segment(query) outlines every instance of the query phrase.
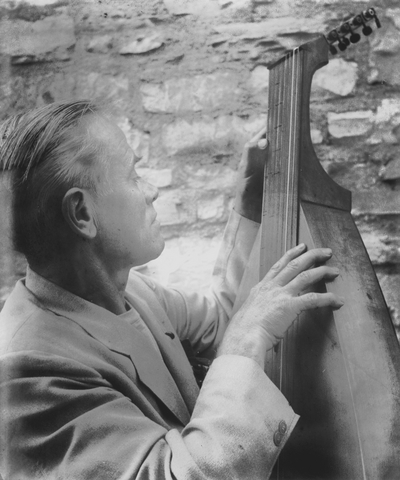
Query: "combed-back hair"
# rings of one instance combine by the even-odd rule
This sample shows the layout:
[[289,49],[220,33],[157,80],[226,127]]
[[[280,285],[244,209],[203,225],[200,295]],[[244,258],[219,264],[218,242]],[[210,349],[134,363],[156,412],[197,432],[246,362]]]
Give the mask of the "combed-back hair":
[[14,116],[2,124],[0,131],[0,164],[3,171],[8,172],[12,197],[11,214],[12,242],[14,249],[24,254],[29,263],[44,263],[60,250],[59,240],[57,230],[63,220],[61,206],[63,197],[69,188],[76,187],[91,189],[96,195],[102,167],[106,164],[102,160],[102,143],[88,135],[86,120],[88,116],[100,113],[100,109],[96,104],[86,100],[65,103],[54,103]]

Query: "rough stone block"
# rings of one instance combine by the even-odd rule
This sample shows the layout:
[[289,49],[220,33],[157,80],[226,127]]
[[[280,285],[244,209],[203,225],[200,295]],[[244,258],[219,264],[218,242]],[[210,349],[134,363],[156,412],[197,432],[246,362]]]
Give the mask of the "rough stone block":
[[137,173],[147,181],[158,188],[164,188],[172,185],[172,169],[160,169],[140,168],[136,168]]
[[400,30],[400,8],[387,8],[385,12],[385,16],[386,18],[391,20],[396,28]]
[[142,166],[147,164],[149,159],[150,143],[150,135],[132,126],[130,121],[127,117],[123,117],[118,119],[117,123],[126,136],[127,142],[133,150],[136,156],[141,158],[140,163]]
[[374,118],[375,128],[371,136],[367,140],[368,144],[372,145],[382,143],[394,144],[398,143],[399,138],[397,138],[398,133],[397,128],[400,124],[400,100],[397,98],[385,98],[377,108],[376,114]]
[[197,216],[199,220],[217,220],[221,218],[224,213],[225,208],[224,205],[224,195],[218,195],[212,198],[203,199],[199,204],[197,208]]
[[127,43],[120,48],[119,53],[122,55],[139,54],[150,52],[159,48],[165,43],[161,36],[159,32],[148,32],[143,34],[138,35],[134,40]]
[[354,62],[348,62],[340,58],[334,58],[329,63],[329,64],[318,70],[313,77],[313,88],[320,88],[328,91],[340,96],[347,96],[352,92],[356,84],[358,77],[358,65]]
[[236,184],[237,172],[226,165],[209,165],[200,167],[189,165],[184,168],[184,173],[186,177],[186,182],[188,187],[193,190],[197,189],[205,191],[215,190],[216,191],[222,191],[226,193],[233,192]]
[[87,51],[93,53],[108,53],[111,48],[112,48],[113,44],[113,37],[110,35],[104,35],[100,36],[97,36],[91,39],[86,48]]
[[375,121],[378,125],[383,123],[386,128],[388,122],[392,126],[396,126],[400,125],[400,99],[396,98],[387,98],[383,99],[380,106],[378,106],[377,111],[375,117]]
[[79,98],[85,98],[96,99],[100,101],[110,101],[113,106],[124,105],[128,96],[129,81],[126,75],[122,73],[117,75],[105,74],[97,72],[91,72],[77,77],[76,94]]
[[388,242],[387,237],[381,237],[374,234],[366,234],[362,234],[362,238],[367,250],[373,265],[398,264],[400,263],[400,247],[396,243]]
[[242,144],[248,140],[264,126],[266,121],[266,115],[256,115],[247,120],[244,120],[236,116],[222,116],[215,119],[208,117],[204,117],[200,120],[188,121],[183,119],[179,119],[172,123],[163,126],[162,131],[162,139],[163,145],[168,155],[203,152],[211,152],[217,149],[227,149],[230,144]]
[[397,335],[400,341],[400,298],[399,294],[400,290],[400,274],[390,274],[390,275],[378,272],[378,279],[388,306],[391,312],[392,319],[396,329]]
[[211,238],[194,235],[187,235],[167,240],[164,251],[159,258],[140,268],[141,272],[148,275],[157,280],[172,287],[182,288],[199,292],[206,293],[210,286],[211,277],[220,246],[223,228],[222,225],[218,232]]
[[14,9],[22,5],[26,6],[25,5],[37,7],[41,7],[53,5],[57,4],[58,5],[64,5],[68,3],[68,0],[12,0],[5,0],[4,2],[4,6],[5,8]]
[[154,206],[157,212],[157,217],[160,223],[166,226],[183,224],[192,220],[190,215],[185,207],[181,191],[177,190],[168,191],[166,190],[160,192],[158,199],[154,202]]
[[236,75],[229,72],[224,72],[208,75],[197,75],[193,77],[177,78],[172,78],[161,84],[148,83],[141,86],[141,91],[144,108],[150,112],[167,112],[172,113],[190,111],[199,111],[215,109],[232,101],[232,97],[238,96],[241,92],[238,87],[239,80]]
[[322,16],[314,16],[309,18],[290,16],[284,17],[271,18],[262,22],[252,23],[234,23],[217,25],[213,27],[214,31],[222,35],[230,35],[234,38],[244,40],[252,40],[261,39],[264,41],[271,40],[285,43],[285,37],[290,34],[307,33],[319,33],[326,30],[326,25]]
[[383,180],[388,181],[396,180],[400,179],[400,158],[397,158],[392,160],[385,166],[384,166],[380,172],[380,176]]
[[37,84],[37,91],[36,106],[40,106],[46,104],[56,101],[71,100],[69,99],[74,98],[74,94],[77,82],[75,76],[61,72],[55,74],[48,78],[44,78]]
[[383,30],[376,31],[374,36],[371,37],[370,41],[372,49],[372,53],[377,54],[381,54],[385,55],[398,53],[398,46],[400,39],[400,29],[388,22],[384,22],[384,26]]
[[164,4],[170,14],[177,15],[186,15],[191,14],[199,16],[213,16],[219,13],[221,7],[218,0],[203,0],[200,2],[197,0],[164,0]]
[[[343,3],[342,0],[318,0],[314,3],[317,3],[323,5],[331,5],[339,3]],[[352,3],[365,3],[364,0],[353,0]]]
[[372,129],[373,123],[373,113],[370,109],[365,111],[355,111],[340,113],[328,112],[328,130],[331,135],[336,138],[351,137],[364,135]]
[[3,20],[0,24],[0,29],[2,37],[0,44],[0,53],[10,55],[13,63],[27,63],[56,60],[66,60],[70,58],[69,49],[75,45],[74,23],[72,18],[65,14],[51,16],[35,22],[29,22],[21,20]]
[[369,61],[370,73],[368,79],[369,83],[379,83],[383,82],[395,86],[400,86],[400,55],[398,47],[400,40],[400,13],[400,9],[388,9],[386,16],[389,20],[382,19],[383,23],[383,28],[378,30],[370,37],[371,51]]
[[321,130],[315,128],[311,128],[310,130],[310,134],[311,138],[313,144],[321,144],[323,141],[323,136]]
[[266,96],[268,95],[269,77],[269,71],[267,67],[262,65],[257,65],[251,73],[250,78],[248,83],[251,89],[255,93],[262,93]]
[[370,214],[375,215],[400,215],[400,191],[384,190],[386,191],[353,191],[353,214],[357,215],[361,214],[366,215]]

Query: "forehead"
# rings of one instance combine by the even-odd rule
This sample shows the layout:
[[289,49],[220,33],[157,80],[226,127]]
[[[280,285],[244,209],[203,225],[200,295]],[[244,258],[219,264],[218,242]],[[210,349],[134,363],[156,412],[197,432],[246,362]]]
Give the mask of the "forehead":
[[83,120],[89,136],[93,140],[100,143],[104,147],[114,151],[117,150],[121,153],[130,150],[130,148],[123,132],[115,123],[108,119],[99,115],[91,115]]
[[93,142],[96,152],[97,164],[102,165],[106,168],[107,182],[118,182],[130,175],[134,162],[134,155],[132,150],[128,144],[125,135],[119,127],[112,121],[99,115],[90,115],[85,119],[85,125],[89,139],[89,142]]

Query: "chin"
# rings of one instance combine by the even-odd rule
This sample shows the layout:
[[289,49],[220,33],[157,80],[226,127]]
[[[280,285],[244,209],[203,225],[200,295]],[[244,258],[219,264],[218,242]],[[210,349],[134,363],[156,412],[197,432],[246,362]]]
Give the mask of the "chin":
[[163,238],[161,238],[161,239],[158,246],[157,252],[152,260],[153,260],[159,257],[163,251],[165,247],[165,242]]
[[152,248],[148,251],[146,256],[142,258],[142,259],[139,263],[135,263],[135,266],[143,265],[151,261],[156,259],[160,256],[163,251],[165,247],[165,242],[163,238],[162,237],[156,242],[154,242],[151,246]]

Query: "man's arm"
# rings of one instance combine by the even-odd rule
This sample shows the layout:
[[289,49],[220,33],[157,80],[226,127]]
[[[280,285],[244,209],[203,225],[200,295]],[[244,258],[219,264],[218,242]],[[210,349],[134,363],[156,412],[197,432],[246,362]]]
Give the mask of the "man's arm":
[[130,399],[106,379],[109,372],[101,372],[70,358],[30,351],[10,353],[2,358],[0,397],[4,407],[1,422],[1,475],[9,480],[36,479],[44,480],[69,479],[184,480],[204,479],[208,480],[224,478],[246,480],[266,479],[297,418],[284,399],[254,362],[239,356],[225,356],[216,360],[206,379],[189,423],[186,427],[170,428],[148,408],[139,391]]

